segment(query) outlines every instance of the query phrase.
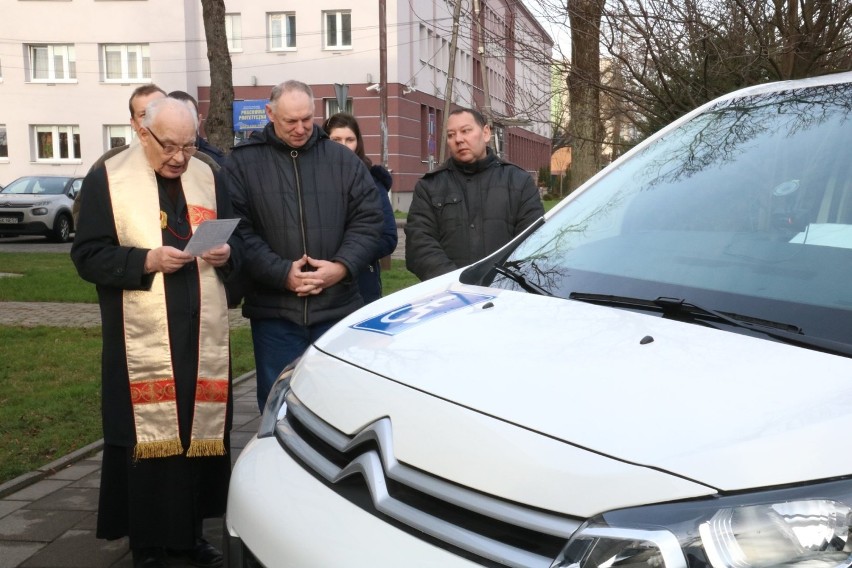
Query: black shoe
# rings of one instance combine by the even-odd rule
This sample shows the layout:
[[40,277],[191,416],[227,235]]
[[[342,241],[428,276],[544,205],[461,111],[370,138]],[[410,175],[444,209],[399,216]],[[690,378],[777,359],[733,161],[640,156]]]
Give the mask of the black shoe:
[[192,565],[203,568],[216,568],[223,565],[223,553],[204,539],[198,539],[194,548],[186,552],[185,556]]
[[132,552],[134,568],[168,568],[165,550],[161,548],[154,547],[150,548],[134,549]]

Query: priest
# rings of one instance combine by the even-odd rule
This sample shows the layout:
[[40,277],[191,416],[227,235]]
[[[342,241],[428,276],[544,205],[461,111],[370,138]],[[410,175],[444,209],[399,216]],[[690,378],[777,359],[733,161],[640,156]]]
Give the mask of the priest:
[[104,447],[97,529],[97,537],[111,540],[128,536],[136,568],[167,567],[167,554],[180,554],[196,566],[221,566],[223,554],[202,538],[202,519],[224,515],[230,474],[229,437],[232,405],[228,315],[224,282],[237,275],[242,244],[237,235],[196,257],[182,251],[200,223],[207,220],[233,217],[230,199],[210,167],[196,158],[197,117],[183,101],[165,97],[150,102],[138,133],[140,144],[132,145],[88,174],[81,189],[80,223],[70,254],[80,276],[97,285],[102,322],[102,412]]

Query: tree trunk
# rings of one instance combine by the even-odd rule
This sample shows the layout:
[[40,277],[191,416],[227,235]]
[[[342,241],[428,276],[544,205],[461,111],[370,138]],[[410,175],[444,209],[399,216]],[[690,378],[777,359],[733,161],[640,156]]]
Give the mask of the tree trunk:
[[600,113],[600,26],[604,5],[604,0],[566,0],[571,30],[571,68],[567,79],[569,96],[570,120],[570,132],[573,143],[570,190],[572,191],[599,171],[601,163],[601,151],[602,127]]
[[232,108],[233,97],[232,66],[227,41],[225,23],[225,7],[224,0],[201,0],[207,47],[207,53],[210,69],[210,105],[205,124],[205,131],[210,142],[214,145],[226,152],[234,145]]

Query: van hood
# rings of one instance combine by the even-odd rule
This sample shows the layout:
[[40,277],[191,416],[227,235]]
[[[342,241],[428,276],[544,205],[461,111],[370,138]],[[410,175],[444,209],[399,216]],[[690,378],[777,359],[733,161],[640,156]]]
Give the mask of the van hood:
[[599,454],[674,474],[726,491],[844,476],[852,472],[852,461],[838,452],[839,435],[852,429],[852,360],[766,340],[629,311],[525,293],[456,284],[439,286],[444,280],[423,283],[361,309],[328,332],[315,344],[318,349],[388,380]]

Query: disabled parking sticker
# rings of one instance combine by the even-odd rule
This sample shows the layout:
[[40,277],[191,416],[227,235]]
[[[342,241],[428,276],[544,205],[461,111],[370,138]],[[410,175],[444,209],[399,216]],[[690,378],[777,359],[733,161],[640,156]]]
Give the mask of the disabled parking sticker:
[[446,291],[393,309],[350,326],[353,329],[376,332],[387,335],[395,335],[413,327],[456,310],[482,303],[495,298],[495,296],[482,294],[464,292]]

